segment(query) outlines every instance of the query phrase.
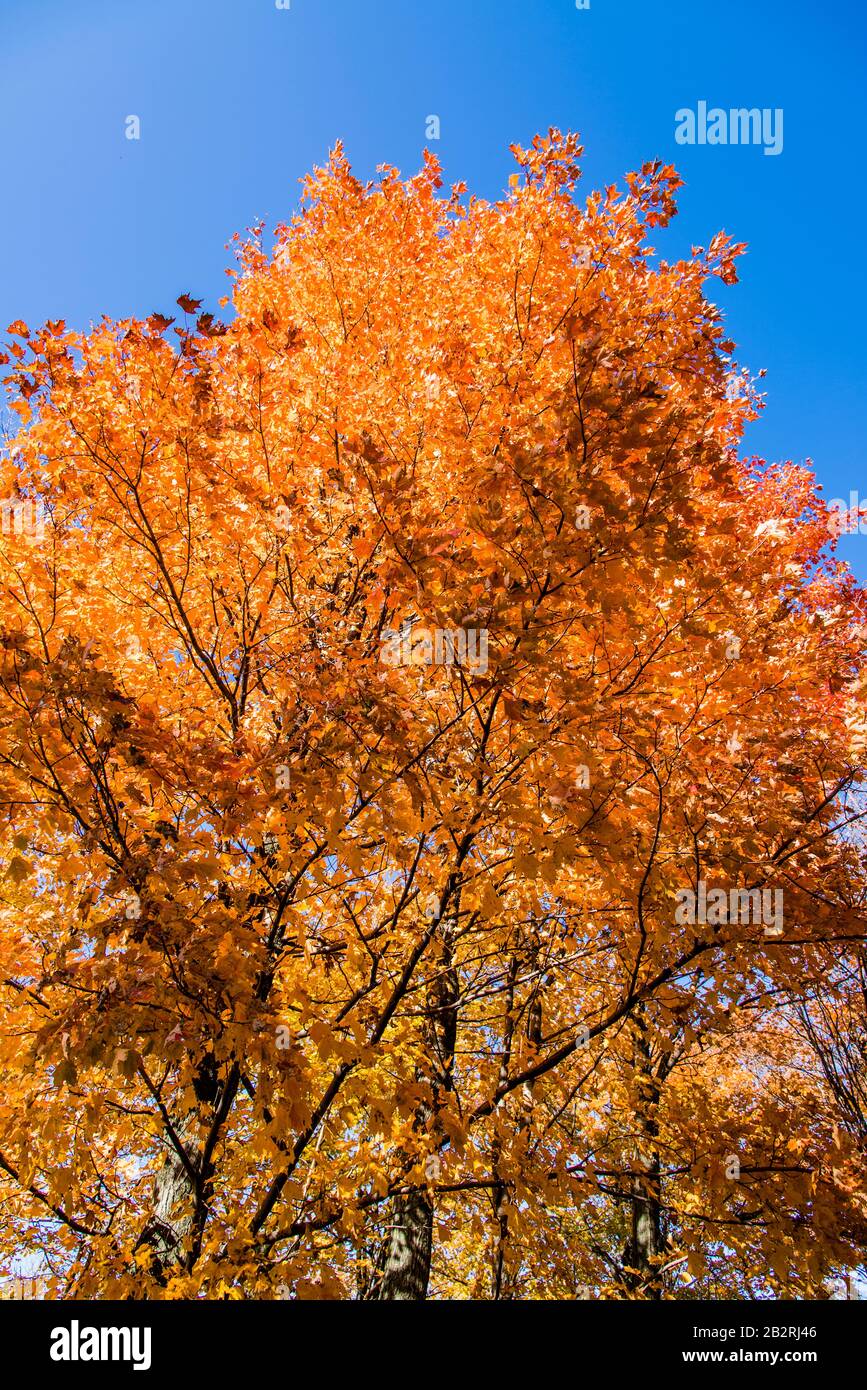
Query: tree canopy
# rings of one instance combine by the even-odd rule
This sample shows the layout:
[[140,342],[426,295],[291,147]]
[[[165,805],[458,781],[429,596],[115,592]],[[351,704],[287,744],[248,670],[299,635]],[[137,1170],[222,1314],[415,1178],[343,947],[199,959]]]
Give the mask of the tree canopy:
[[723,234],[671,264],[647,240],[674,215],[678,175],[658,162],[581,201],[578,139],[553,131],[521,150],[508,193],[494,204],[442,186],[435,158],[407,182],[388,166],[364,186],[337,147],[269,248],[262,226],[240,239],[226,323],[183,294],[177,316],[100,322],[88,332],[13,323],[4,361],[19,428],[3,453],[0,628],[0,1066],[0,1247],[7,1272],[22,1254],[39,1258],[57,1296],[259,1298],[826,1297],[830,1280],[861,1264],[867,1236],[865,1122],[864,594],[835,553],[827,510],[808,467],[740,457],[742,433],[763,403],[706,291],[733,282],[739,247]]

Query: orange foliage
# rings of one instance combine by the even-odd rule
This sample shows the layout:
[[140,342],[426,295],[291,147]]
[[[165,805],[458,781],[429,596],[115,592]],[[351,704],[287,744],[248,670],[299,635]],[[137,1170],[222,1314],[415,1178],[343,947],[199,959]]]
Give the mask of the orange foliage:
[[[646,233],[672,216],[679,179],[658,163],[580,204],[577,140],[554,133],[515,153],[520,171],[500,203],[442,193],[435,159],[407,183],[390,167],[369,187],[355,180],[340,149],[306,184],[304,206],[267,252],[259,229],[240,250],[228,324],[182,295],[178,317],[101,323],[89,333],[12,324],[10,379],[21,427],[2,460],[0,486],[26,524],[4,524],[0,732],[5,878],[0,916],[0,1240],[9,1270],[20,1252],[50,1255],[56,1292],[85,1297],[345,1297],[375,1293],[394,1200],[419,1194],[434,1231],[430,1292],[443,1297],[789,1293],[819,1296],[830,1273],[857,1262],[865,1231],[863,1141],[844,1126],[792,1012],[866,937],[857,776],[864,753],[864,596],[828,546],[827,513],[805,468],[739,460],[738,441],[760,403],[705,292],[709,276],[732,282],[738,247],[722,236],[673,265],[652,256]],[[752,920],[678,921],[677,893],[699,885],[784,891],[783,933]],[[653,1210],[650,1246],[637,1218]]]

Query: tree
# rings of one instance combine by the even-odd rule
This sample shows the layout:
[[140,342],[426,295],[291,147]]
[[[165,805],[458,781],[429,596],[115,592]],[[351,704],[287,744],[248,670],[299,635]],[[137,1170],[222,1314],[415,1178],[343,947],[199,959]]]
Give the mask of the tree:
[[[672,217],[679,178],[659,162],[580,205],[578,140],[555,131],[520,150],[509,194],[493,205],[441,187],[435,159],[407,183],[390,167],[362,186],[338,147],[269,253],[261,227],[241,244],[228,324],[181,295],[182,323],[158,314],[74,333],[61,323],[10,326],[9,381],[21,428],[2,460],[5,494],[42,510],[43,530],[3,533],[0,776],[6,862],[0,934],[0,1044],[7,1083],[0,1107],[1,1239],[6,1252],[42,1250],[59,1292],[85,1297],[264,1297],[577,1296],[582,1284],[611,1297],[689,1296],[679,1242],[691,1241],[726,1289],[813,1287],[855,1245],[834,1214],[858,1201],[832,1184],[823,1206],[805,1198],[803,1168],[816,1165],[818,1106],[787,1085],[781,1014],[827,953],[864,943],[863,862],[852,841],[864,812],[845,801],[864,759],[863,594],[832,551],[825,507],[806,468],[738,459],[741,431],[761,405],[704,290],[710,276],[731,284],[739,248],[723,235],[674,265],[654,258],[646,235]],[[774,1118],[799,1124],[803,1163],[787,1163],[769,1142],[768,1115],[737,1143],[738,1095],[756,1087],[741,1039],[746,1019],[775,1081]],[[738,1230],[744,1188],[708,1178],[718,1148],[765,1172],[761,1239],[737,1234],[726,1273],[719,1234]],[[719,1225],[689,1219],[706,1189]]]

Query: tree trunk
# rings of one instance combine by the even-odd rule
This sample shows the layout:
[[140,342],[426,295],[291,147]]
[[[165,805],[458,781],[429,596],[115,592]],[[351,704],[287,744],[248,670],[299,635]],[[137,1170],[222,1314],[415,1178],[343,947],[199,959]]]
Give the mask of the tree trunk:
[[662,1199],[660,1170],[658,1109],[662,1085],[670,1067],[671,1053],[667,1051],[655,1058],[648,1040],[643,1012],[638,1011],[634,1018],[635,1063],[639,1074],[637,1122],[640,1136],[638,1161],[644,1169],[644,1175],[636,1174],[632,1179],[631,1218],[631,1233],[624,1256],[627,1286],[651,1300],[662,1299],[663,1282],[660,1270],[667,1243],[662,1220]]
[[[165,1140],[167,1149],[163,1163],[154,1180],[152,1210],[136,1242],[136,1249],[145,1246],[150,1248],[153,1256],[151,1272],[160,1284],[164,1283],[173,1268],[183,1264],[187,1240],[192,1229],[194,1208],[194,1191],[192,1181],[173,1146]],[[174,1124],[175,1132],[181,1144],[190,1152],[188,1144],[198,1126],[198,1115],[194,1112],[182,1122]]]
[[433,1206],[425,1191],[420,1189],[394,1198],[392,1227],[387,1240],[385,1258],[379,1293],[379,1300],[409,1301],[424,1300],[427,1296],[432,1252]]
[[[508,1239],[508,1216],[505,1204],[506,1187],[500,1180],[501,1140],[495,1131],[492,1143],[492,1173],[495,1184],[492,1190],[491,1198],[496,1228],[496,1236],[493,1254],[491,1286],[491,1299],[497,1302],[504,1296],[505,1264]],[[514,1027],[514,996],[519,964],[517,955],[513,954],[510,959],[506,990],[502,1049],[499,1073],[499,1082],[502,1086],[508,1079],[511,1062]]]
[[[194,1180],[167,1134],[163,1141],[167,1150],[164,1161],[154,1180],[152,1211],[136,1242],[136,1249],[147,1245],[153,1252],[152,1275],[163,1285],[172,1272],[187,1263],[196,1240],[194,1221],[202,1218],[201,1197],[207,1197],[209,1184],[205,1183],[203,1192],[197,1193]],[[178,1142],[187,1155],[190,1166],[197,1175],[201,1157],[198,1153],[202,1108],[212,1117],[221,1089],[212,1055],[206,1055],[197,1068],[193,1086],[199,1104],[173,1123],[172,1127]]]
[[647,1177],[637,1177],[633,1180],[632,1215],[632,1231],[628,1262],[635,1272],[632,1281],[632,1286],[643,1291],[649,1299],[658,1300],[662,1295],[662,1283],[660,1273],[660,1260],[664,1247],[664,1239],[662,1231],[658,1153],[654,1153],[649,1163]]
[[[508,1209],[505,1204],[506,1188],[498,1180],[492,1194],[497,1228],[492,1277],[492,1297],[495,1301],[514,1299],[515,1293],[517,1268],[510,1268],[509,1254],[510,1238]],[[507,984],[504,1044],[500,1070],[500,1084],[507,1080],[511,1059],[514,1030],[514,1007],[515,983],[521,966],[516,953],[511,959]],[[529,1046],[527,1061],[534,1061],[541,1043],[543,1026],[541,994],[536,986],[527,1005],[526,1035]],[[518,1117],[516,1126],[518,1133],[528,1135],[533,1116],[534,1096],[533,1082],[527,1081],[521,1088],[522,1113]],[[540,946],[535,934],[523,959],[529,974],[535,971]],[[499,1179],[500,1144],[495,1138],[493,1150],[493,1170],[495,1179]],[[517,940],[520,947],[520,932]]]
[[[452,923],[442,925],[440,961],[427,989],[424,1033],[427,1071],[419,1067],[419,1079],[429,1081],[432,1101],[421,1104],[416,1111],[414,1128],[438,1141],[441,1131],[437,1118],[446,1092],[451,1088],[458,1019],[459,983],[453,961],[452,934],[460,906],[457,895]],[[413,1300],[426,1299],[431,1267],[434,1206],[429,1193],[422,1187],[393,1198],[391,1228],[386,1240],[382,1260],[382,1272],[377,1296],[379,1300]]]

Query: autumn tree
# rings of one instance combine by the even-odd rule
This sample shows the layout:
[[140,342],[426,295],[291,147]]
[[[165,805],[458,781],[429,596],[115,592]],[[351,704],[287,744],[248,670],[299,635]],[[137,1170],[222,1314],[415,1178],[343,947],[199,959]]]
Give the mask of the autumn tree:
[[[19,1252],[40,1253],[58,1295],[85,1297],[520,1298],[693,1296],[697,1284],[737,1297],[763,1289],[813,1296],[830,1270],[856,1260],[863,1222],[863,1145],[828,1163],[834,1133],[819,1087],[792,1084],[793,1005],[832,964],[865,949],[863,809],[850,800],[864,758],[864,595],[834,554],[826,510],[807,468],[740,458],[741,433],[762,404],[706,294],[709,282],[732,284],[738,247],[723,234],[671,264],[647,240],[674,215],[678,177],[658,162],[581,202],[578,140],[554,131],[521,150],[508,194],[493,205],[442,186],[434,158],[409,182],[388,167],[368,186],[354,178],[339,146],[270,248],[260,227],[241,243],[226,323],[183,294],[177,316],[100,323],[83,335],[58,322],[10,325],[8,384],[21,427],[5,451],[0,733],[4,882],[0,921],[0,1047],[6,1084],[0,1106],[0,1238],[10,1270]],[[744,909],[725,915],[676,910],[681,891],[743,893]],[[784,894],[781,929],[751,910],[765,892]]]

